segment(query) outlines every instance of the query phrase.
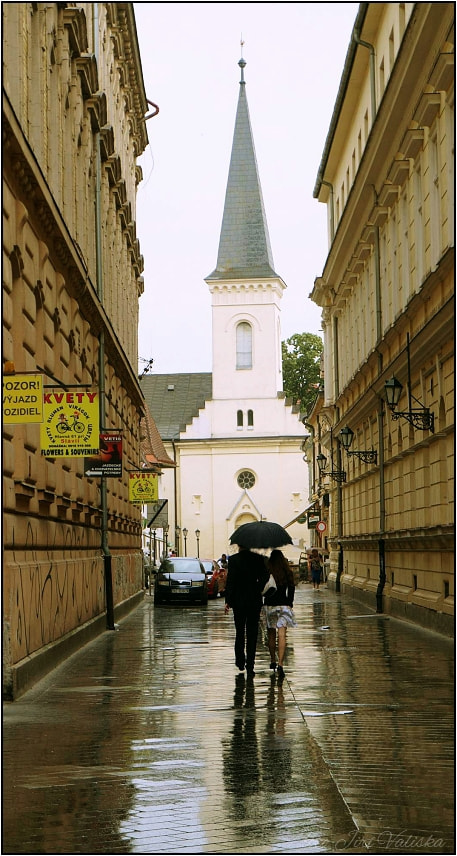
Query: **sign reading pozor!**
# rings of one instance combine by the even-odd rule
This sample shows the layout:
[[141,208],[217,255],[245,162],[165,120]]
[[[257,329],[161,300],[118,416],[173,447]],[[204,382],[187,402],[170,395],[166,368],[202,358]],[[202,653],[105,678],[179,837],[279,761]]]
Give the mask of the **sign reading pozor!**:
[[44,420],[41,426],[41,454],[50,457],[62,456],[67,457],[82,457],[96,455],[99,451],[99,399],[98,392],[86,391],[69,392],[59,391],[53,391],[44,393]]
[[34,374],[18,374],[3,377],[3,420],[5,424],[39,423],[43,421],[43,390],[42,375]]

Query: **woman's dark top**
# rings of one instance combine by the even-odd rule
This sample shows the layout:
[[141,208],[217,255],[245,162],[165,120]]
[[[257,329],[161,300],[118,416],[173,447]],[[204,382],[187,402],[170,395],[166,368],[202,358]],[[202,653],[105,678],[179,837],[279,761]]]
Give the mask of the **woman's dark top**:
[[285,585],[278,585],[276,590],[265,602],[265,606],[271,606],[286,605],[292,607],[294,601],[295,585],[289,582]]

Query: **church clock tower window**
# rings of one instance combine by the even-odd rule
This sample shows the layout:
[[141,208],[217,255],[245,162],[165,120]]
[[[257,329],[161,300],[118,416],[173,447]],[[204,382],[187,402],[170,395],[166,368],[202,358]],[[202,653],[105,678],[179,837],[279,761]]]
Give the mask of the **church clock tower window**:
[[243,412],[242,410],[238,410],[237,413],[237,427],[243,427]]
[[246,322],[242,322],[237,325],[236,332],[236,366],[237,370],[250,369],[252,368],[252,328],[250,324]]

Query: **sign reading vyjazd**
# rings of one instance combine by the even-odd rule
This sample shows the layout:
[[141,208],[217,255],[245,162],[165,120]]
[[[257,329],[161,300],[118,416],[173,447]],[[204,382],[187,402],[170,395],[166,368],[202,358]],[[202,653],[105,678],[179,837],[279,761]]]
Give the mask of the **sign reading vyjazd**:
[[97,455],[99,451],[99,397],[97,391],[84,391],[47,391],[44,395],[44,420],[40,426],[41,438],[41,454],[50,457],[64,456],[69,457],[80,457]]
[[42,375],[36,374],[15,374],[10,376],[6,375],[3,378],[3,420],[5,424],[15,424],[38,423],[43,422],[43,388]]

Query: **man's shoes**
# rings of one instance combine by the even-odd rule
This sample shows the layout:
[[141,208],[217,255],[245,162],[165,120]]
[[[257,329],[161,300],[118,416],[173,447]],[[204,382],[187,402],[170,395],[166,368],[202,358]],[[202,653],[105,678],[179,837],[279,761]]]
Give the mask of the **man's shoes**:
[[244,671],[245,667],[245,663],[241,661],[236,661],[236,665],[237,667],[240,671]]
[[276,670],[276,664],[277,666],[276,662],[271,662],[270,665],[270,669],[275,670]]

